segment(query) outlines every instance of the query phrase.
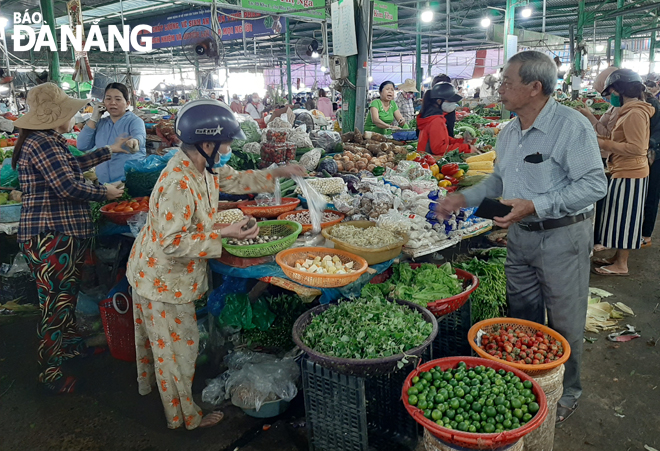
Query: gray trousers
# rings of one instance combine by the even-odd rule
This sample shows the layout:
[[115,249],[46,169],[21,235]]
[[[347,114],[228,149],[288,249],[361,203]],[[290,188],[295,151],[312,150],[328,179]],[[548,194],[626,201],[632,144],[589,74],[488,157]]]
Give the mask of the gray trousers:
[[510,226],[508,234],[508,255],[506,264],[507,286],[510,316],[544,324],[547,310],[548,326],[560,333],[567,339],[571,347],[571,356],[565,365],[564,390],[560,403],[571,408],[581,394],[580,370],[583,347],[583,338],[589,294],[590,268],[590,256],[593,240],[593,221],[589,219],[582,222],[559,228],[545,231],[525,231],[516,225]]

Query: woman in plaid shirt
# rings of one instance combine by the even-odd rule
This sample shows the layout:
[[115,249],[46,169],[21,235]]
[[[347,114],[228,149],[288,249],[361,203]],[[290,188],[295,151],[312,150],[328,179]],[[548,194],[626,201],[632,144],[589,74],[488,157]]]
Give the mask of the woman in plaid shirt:
[[111,146],[102,148],[76,159],[69,151],[67,141],[61,134],[71,130],[75,113],[89,102],[68,97],[63,90],[53,83],[45,83],[30,90],[27,97],[29,112],[13,123],[20,131],[11,163],[18,170],[20,186],[23,193],[21,215],[18,233],[19,246],[26,257],[37,284],[42,317],[37,330],[39,340],[38,359],[40,369],[39,380],[50,391],[57,394],[72,393],[75,389],[77,381],[73,376],[64,377],[61,366],[64,360],[80,355],[93,355],[96,349],[87,348],[75,329],[75,310],[85,249],[93,233],[89,202],[118,199],[124,191],[113,186],[93,186],[85,183],[82,172],[112,158],[112,153],[127,153],[121,147],[129,138],[120,138]]

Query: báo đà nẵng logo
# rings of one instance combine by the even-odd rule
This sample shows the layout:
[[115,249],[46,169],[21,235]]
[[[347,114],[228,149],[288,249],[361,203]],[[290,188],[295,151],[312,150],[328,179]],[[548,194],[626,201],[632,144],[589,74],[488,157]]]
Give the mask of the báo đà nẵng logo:
[[[40,51],[46,49],[53,51],[65,51],[72,47],[77,52],[87,52],[91,49],[97,49],[102,52],[114,52],[117,44],[121,50],[126,52],[131,51],[144,52],[152,50],[152,37],[143,35],[152,32],[152,27],[148,25],[139,25],[132,27],[125,25],[121,26],[111,25],[107,26],[106,38],[104,37],[100,26],[96,24],[91,25],[85,36],[82,25],[77,25],[73,28],[69,25],[63,25],[56,30],[55,37],[49,25],[42,23],[42,13],[36,12],[31,15],[26,11],[25,13],[15,12],[13,18],[13,51]],[[4,34],[4,29],[0,26],[0,34]]]

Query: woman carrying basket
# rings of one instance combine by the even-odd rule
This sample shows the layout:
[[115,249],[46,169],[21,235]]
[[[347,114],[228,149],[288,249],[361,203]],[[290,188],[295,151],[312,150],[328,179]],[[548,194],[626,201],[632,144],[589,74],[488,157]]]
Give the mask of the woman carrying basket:
[[238,172],[226,165],[231,155],[230,143],[234,139],[246,139],[231,109],[223,103],[211,100],[198,100],[185,105],[176,118],[175,129],[182,142],[181,148],[169,162],[156,185],[150,199],[150,212],[146,223],[137,237],[129,258],[127,276],[133,291],[133,305],[139,394],[149,394],[154,385],[158,387],[165,412],[168,427],[172,429],[185,425],[187,429],[213,426],[222,420],[223,414],[217,411],[203,417],[201,409],[193,402],[192,386],[198,349],[199,336],[193,303],[207,292],[207,259],[221,257],[223,237],[243,239],[257,237],[256,225],[244,231],[249,219],[221,228],[216,227],[214,219],[221,191],[232,194],[273,191],[275,178],[306,174],[302,166],[286,166],[271,170]]
[[78,355],[93,355],[97,349],[86,347],[75,326],[75,311],[84,256],[93,232],[89,201],[113,200],[122,196],[123,190],[112,185],[95,186],[85,183],[83,172],[110,158],[113,153],[127,153],[121,148],[128,138],[118,138],[113,145],[100,148],[77,159],[72,155],[62,134],[70,131],[73,126],[74,116],[88,101],[68,97],[63,90],[53,83],[45,83],[29,90],[27,97],[29,112],[13,123],[20,131],[12,159],[12,166],[18,170],[20,186],[23,193],[21,214],[18,233],[19,246],[25,255],[38,287],[41,318],[36,331],[39,339],[38,360],[40,368],[39,381],[51,392],[57,394],[74,393],[78,380],[71,375],[65,376],[62,369],[63,361]]

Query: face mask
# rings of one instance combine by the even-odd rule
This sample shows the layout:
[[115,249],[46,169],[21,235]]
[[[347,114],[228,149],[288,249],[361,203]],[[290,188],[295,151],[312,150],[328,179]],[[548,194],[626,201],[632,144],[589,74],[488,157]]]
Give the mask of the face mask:
[[611,94],[609,102],[613,107],[621,107],[622,105],[621,98],[620,96],[615,94]]
[[451,102],[443,102],[442,106],[441,107],[444,112],[449,113],[450,113],[456,110],[457,106],[457,103]]
[[215,169],[220,168],[226,165],[229,161],[231,157],[232,153],[231,148],[228,153],[224,154],[220,154],[220,156],[219,161],[212,167]]

